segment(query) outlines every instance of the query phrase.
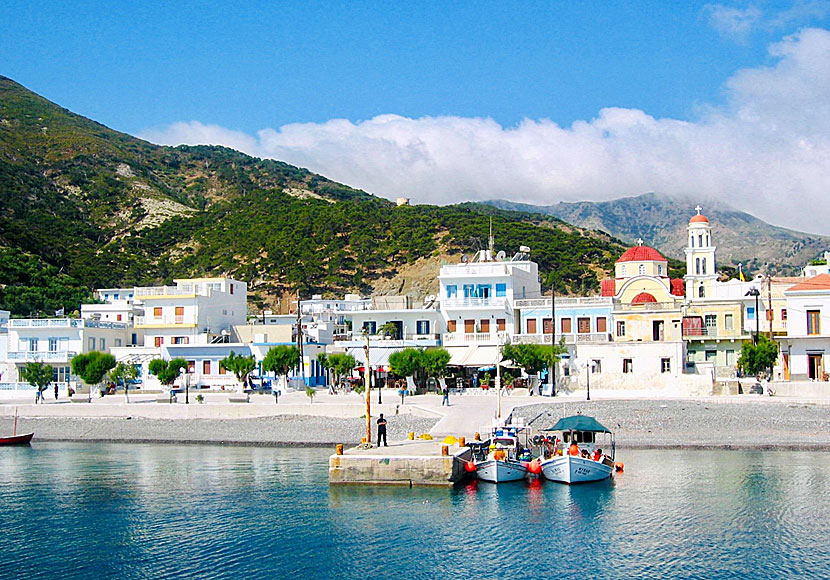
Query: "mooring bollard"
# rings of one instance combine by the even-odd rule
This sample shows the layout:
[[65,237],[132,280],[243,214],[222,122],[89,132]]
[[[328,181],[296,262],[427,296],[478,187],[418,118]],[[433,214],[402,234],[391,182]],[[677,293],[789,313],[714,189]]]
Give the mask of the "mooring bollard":
[[441,452],[442,456],[448,456],[449,454],[449,446],[447,445],[442,445]]
[[459,447],[466,447],[466,438],[463,436],[459,438]]
[[337,444],[336,447],[336,454],[339,455],[343,455],[344,444]]

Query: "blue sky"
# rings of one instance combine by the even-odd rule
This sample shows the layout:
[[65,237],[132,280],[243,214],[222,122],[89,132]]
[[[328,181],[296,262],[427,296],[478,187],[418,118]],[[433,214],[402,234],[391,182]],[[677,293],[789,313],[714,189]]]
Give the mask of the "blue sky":
[[[502,197],[534,203],[608,198],[652,192],[729,198],[736,206],[790,227],[830,232],[818,219],[806,221],[777,209],[782,195],[820,195],[830,133],[810,115],[793,118],[792,105],[823,111],[824,50],[830,48],[830,1],[704,3],[656,1],[584,2],[314,2],[134,3],[83,2],[40,4],[6,0],[0,20],[0,72],[69,109],[126,132],[166,144],[205,142],[226,144],[260,156],[277,157],[383,196],[407,195],[431,203]],[[792,157],[792,164],[759,179],[758,170]],[[791,96],[810,83],[809,99]],[[700,150],[714,157],[690,162]],[[782,152],[782,138],[792,147]],[[812,149],[805,158],[805,138]]]

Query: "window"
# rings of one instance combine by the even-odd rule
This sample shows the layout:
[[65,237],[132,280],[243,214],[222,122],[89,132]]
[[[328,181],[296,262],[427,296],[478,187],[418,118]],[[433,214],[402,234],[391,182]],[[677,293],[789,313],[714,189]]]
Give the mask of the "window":
[[190,360],[188,361],[187,362],[187,373],[195,373],[195,360]]
[[100,349],[101,351],[105,351],[106,349],[106,340],[105,338],[101,338],[99,339]]
[[773,315],[774,311],[772,309],[768,309],[767,311],[766,309],[766,320],[771,321],[773,320]]
[[447,299],[452,299],[457,297],[457,286],[455,285],[449,285],[446,288]]
[[781,319],[782,321],[786,321],[787,319],[787,310],[788,309],[785,308],[781,309]]
[[474,297],[475,292],[474,289],[474,285],[470,284],[464,284],[463,287],[464,298],[469,298]]
[[161,318],[162,316],[162,307],[154,307],[153,310],[153,314],[154,318]]
[[154,343],[155,347],[159,347],[163,345],[163,337],[159,336],[158,336],[154,338]]
[[627,266],[623,265],[621,267],[621,276],[626,276],[626,267]]
[[626,332],[625,321],[617,321],[616,327],[617,333],[616,331],[617,336],[621,336],[619,337],[625,336]]
[[175,307],[175,324],[179,324],[183,323],[184,319],[184,308],[180,306],[176,306],[178,307]]
[[527,319],[526,325],[527,329],[527,334],[536,334],[537,330],[537,320],[534,318],[529,318],[531,319]]
[[490,320],[488,319],[481,319],[480,322],[479,326],[481,334],[482,333],[489,333],[490,331]]
[[506,295],[506,283],[497,283],[495,289],[496,287],[495,293],[496,297],[505,297]]
[[657,267],[658,272],[658,276],[662,276],[663,274],[663,267],[662,265],[658,265],[658,269]]
[[122,345],[122,339],[118,338],[114,339],[114,346],[117,347],[121,347]]
[[[29,338],[27,339],[28,345],[27,350],[30,352],[36,352],[38,349],[38,339],[36,338]],[[92,345],[92,349],[94,349],[94,339],[91,340],[93,340]]]
[[644,264],[640,264],[638,268],[638,274],[641,275],[645,275],[646,271],[645,266]]
[[486,299],[491,297],[491,285],[479,284],[476,289],[476,295],[478,298],[482,298]]
[[753,307],[747,307],[747,319],[750,320],[754,320],[755,318],[755,308]]
[[601,360],[599,359],[594,359],[592,360],[592,364],[593,374],[597,374],[601,373]]
[[705,326],[707,329],[707,335],[711,335],[715,334],[715,331],[717,327],[717,315],[713,314],[705,314],[704,319]]
[[694,248],[694,236],[690,236],[690,247]]
[[817,335],[821,333],[820,324],[820,310],[807,310],[807,335]]
[[596,322],[596,331],[599,333],[603,333],[607,332],[607,321],[606,317],[597,317]]
[[696,274],[699,275],[700,275],[701,271],[700,264],[700,258],[696,258],[695,260],[695,264]]
[[585,334],[590,333],[590,318],[586,317],[579,317],[577,320],[577,332],[580,334]]
[[369,335],[373,335],[377,334],[377,321],[364,321],[362,328],[365,333]]
[[416,330],[417,334],[421,335],[425,335],[430,333],[430,324],[428,320],[417,320],[416,323]]
[[624,358],[626,359],[623,359],[623,373],[628,374],[633,373],[633,359],[628,358]]
[[457,324],[456,320],[448,320],[447,323],[447,329],[449,333],[453,333],[456,332],[457,328]]
[[698,290],[699,297],[701,298],[705,297],[705,293],[704,286],[701,284]]
[[553,330],[552,319],[548,318],[544,318],[542,322],[542,329],[543,334],[552,334]]
[[735,351],[733,350],[727,350],[725,351],[726,357],[726,366],[730,367],[734,367],[735,363],[736,363],[735,358]]
[[661,358],[661,373],[667,373],[671,372],[671,359],[669,358]]
[[702,274],[705,275],[706,273],[706,258],[703,258],[701,263],[702,267],[701,266]]
[[227,371],[224,366],[220,364],[219,367],[219,375],[225,375]]
[[703,247],[703,237],[702,235],[698,235],[698,245],[699,247]]
[[233,295],[234,293],[234,284],[229,284],[229,286],[230,294]]
[[49,352],[57,352],[58,348],[58,339],[56,338],[49,338],[48,341],[48,348]]
[[724,326],[726,330],[732,330],[734,329],[734,325],[733,314],[729,313],[725,313],[727,314],[724,314]]
[[89,339],[88,337],[88,347],[89,351],[94,351],[95,349],[95,339],[94,337],[90,337]]
[[178,345],[183,344],[189,344],[189,337],[183,336],[185,337],[173,337],[172,340],[172,344]]
[[571,318],[562,318],[560,323],[561,329],[561,331],[563,334],[572,332]]
[[116,319],[118,321],[122,321],[122,316],[121,314],[117,314]]
[[209,375],[211,372],[211,361],[207,360],[203,360],[202,370],[202,374],[205,375]]
[[502,318],[498,318],[500,319],[496,319],[496,324],[498,332],[499,331],[505,331],[506,327],[506,319]]

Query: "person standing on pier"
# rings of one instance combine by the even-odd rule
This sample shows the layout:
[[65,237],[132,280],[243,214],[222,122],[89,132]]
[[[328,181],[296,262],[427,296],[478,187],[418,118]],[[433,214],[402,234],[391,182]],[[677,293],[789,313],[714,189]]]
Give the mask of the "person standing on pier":
[[386,431],[387,421],[381,412],[377,421],[378,431],[378,437],[377,446],[380,447],[382,438],[384,446],[388,446],[387,441],[387,436]]
[[445,383],[442,391],[443,397],[442,402],[442,406],[446,404],[448,406],[450,405],[449,400],[449,390]]

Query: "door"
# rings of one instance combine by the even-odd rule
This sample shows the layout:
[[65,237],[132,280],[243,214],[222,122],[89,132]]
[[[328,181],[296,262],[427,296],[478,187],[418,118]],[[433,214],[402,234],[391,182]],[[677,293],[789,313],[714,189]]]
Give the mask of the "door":
[[590,318],[585,317],[581,317],[577,319],[577,330],[579,334],[586,334],[590,333]]
[[653,341],[660,341],[664,340],[664,321],[653,321]]
[[821,380],[823,373],[823,355],[819,354],[808,354],[808,377],[812,380]]
[[470,334],[475,332],[475,320],[469,319],[468,319],[464,321],[464,332]]
[[481,333],[485,333],[486,334],[490,332],[490,320],[488,319],[481,319],[480,322],[480,329]]
[[447,323],[447,329],[449,333],[455,333],[457,328],[457,324],[456,320],[448,320]]

